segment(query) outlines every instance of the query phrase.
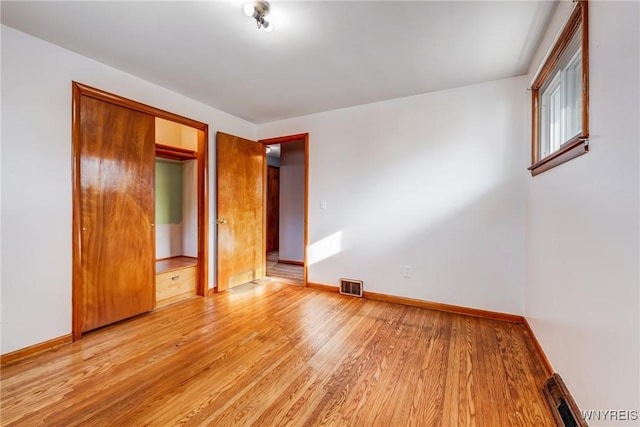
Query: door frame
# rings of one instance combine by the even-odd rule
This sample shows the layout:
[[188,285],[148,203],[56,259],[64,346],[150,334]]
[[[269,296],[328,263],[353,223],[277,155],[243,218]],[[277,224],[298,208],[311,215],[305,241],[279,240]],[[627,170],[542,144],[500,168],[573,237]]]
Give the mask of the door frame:
[[[303,286],[308,287],[308,243],[309,241],[308,234],[309,189],[309,132],[306,133],[296,134],[272,138],[258,140],[264,147],[263,151],[266,156],[266,146],[274,144],[283,144],[297,142],[304,142],[304,152],[305,158],[304,165],[305,169],[304,174],[304,215],[303,222],[304,226],[303,235],[303,249],[304,253],[303,278]],[[263,253],[265,266],[266,264],[266,202],[267,196],[266,192],[267,174],[267,165],[265,161],[263,177],[264,188],[263,207],[264,214],[263,227],[262,231],[264,244]]]
[[72,238],[73,265],[72,270],[72,336],[74,341],[81,338],[82,306],[81,241],[81,203],[80,196],[81,192],[80,169],[80,137],[81,127],[80,106],[82,97],[89,97],[133,110],[149,114],[155,117],[172,121],[199,130],[197,159],[198,197],[198,249],[197,294],[204,297],[208,281],[208,168],[208,125],[198,121],[166,111],[73,81],[72,86]]

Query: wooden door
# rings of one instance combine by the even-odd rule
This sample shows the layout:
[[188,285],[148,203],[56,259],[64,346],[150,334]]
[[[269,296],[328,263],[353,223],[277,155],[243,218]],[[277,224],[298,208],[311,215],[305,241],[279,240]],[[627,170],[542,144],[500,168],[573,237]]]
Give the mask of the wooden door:
[[217,292],[222,291],[240,284],[265,277],[264,231],[263,201],[264,195],[263,179],[264,169],[264,147],[256,142],[218,132],[216,153],[217,167]]
[[83,95],[80,101],[79,159],[80,175],[80,211],[81,233],[80,241],[81,283],[81,333],[154,309],[155,304],[155,278],[154,185],[155,163],[154,116]]
[[279,204],[280,182],[280,169],[272,166],[268,166],[267,179],[267,205],[266,246],[266,252],[274,251],[279,249]]

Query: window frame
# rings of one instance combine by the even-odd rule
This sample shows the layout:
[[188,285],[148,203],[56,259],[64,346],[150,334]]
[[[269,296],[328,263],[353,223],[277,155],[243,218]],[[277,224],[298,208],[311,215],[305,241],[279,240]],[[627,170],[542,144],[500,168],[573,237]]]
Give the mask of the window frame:
[[[558,38],[544,61],[531,86],[532,96],[532,136],[531,165],[528,169],[534,176],[588,152],[589,148],[588,142],[589,134],[588,120],[589,116],[589,78],[588,21],[588,0],[578,0]],[[582,102],[581,132],[574,136],[562,142],[559,149],[541,158],[541,89],[551,80],[555,77],[558,71],[557,66],[563,54],[578,31],[581,31]]]

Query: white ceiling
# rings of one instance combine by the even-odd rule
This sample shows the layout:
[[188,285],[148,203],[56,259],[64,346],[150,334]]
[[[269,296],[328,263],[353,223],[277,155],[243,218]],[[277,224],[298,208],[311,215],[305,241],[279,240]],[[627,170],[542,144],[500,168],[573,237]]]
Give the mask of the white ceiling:
[[525,74],[543,31],[557,3],[544,1],[272,1],[269,18],[276,28],[269,34],[261,30],[241,12],[244,1],[144,1],[140,2],[43,1],[1,1],[1,20],[3,24],[51,42],[255,123],[259,123]]

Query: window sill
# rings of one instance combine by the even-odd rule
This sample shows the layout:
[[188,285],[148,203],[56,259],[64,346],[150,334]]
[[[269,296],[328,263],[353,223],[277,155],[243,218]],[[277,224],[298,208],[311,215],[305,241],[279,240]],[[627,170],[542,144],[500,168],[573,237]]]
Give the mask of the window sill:
[[588,137],[582,136],[576,136],[564,144],[564,146],[559,150],[540,160],[532,165],[527,169],[531,171],[532,176],[534,176],[560,165],[589,151],[588,142]]

